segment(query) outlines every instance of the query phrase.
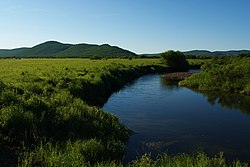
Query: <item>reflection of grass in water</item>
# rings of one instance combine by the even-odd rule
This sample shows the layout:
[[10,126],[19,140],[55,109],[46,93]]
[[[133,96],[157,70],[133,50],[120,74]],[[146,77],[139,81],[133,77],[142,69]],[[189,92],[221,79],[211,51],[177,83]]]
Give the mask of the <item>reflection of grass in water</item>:
[[225,107],[231,109],[238,109],[242,112],[246,114],[250,115],[250,96],[241,95],[241,94],[232,93],[228,93],[219,91],[220,92],[210,91],[202,91],[194,89],[192,89],[196,92],[200,93],[205,96],[207,97],[207,101],[212,105],[218,103],[223,107]]
[[169,141],[167,142],[163,141],[147,142],[143,143],[146,147],[152,150],[159,150],[167,146],[169,146],[179,142],[178,140],[172,140],[174,141]]
[[160,82],[161,86],[168,89],[168,90],[172,90],[175,91],[181,88],[178,86],[178,81],[171,81],[166,78],[167,77],[162,76],[161,78],[160,76]]

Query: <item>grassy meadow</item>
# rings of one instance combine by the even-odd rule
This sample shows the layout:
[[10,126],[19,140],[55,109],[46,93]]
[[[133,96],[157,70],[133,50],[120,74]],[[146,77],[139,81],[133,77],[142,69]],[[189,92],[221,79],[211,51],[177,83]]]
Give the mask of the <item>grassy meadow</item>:
[[[36,77],[44,78],[48,78],[52,77],[54,78],[70,76],[75,77],[80,77],[84,79],[91,80],[94,78],[91,74],[95,74],[100,73],[104,70],[112,66],[116,66],[118,65],[135,67],[139,66],[156,65],[160,63],[160,59],[134,59],[130,60],[126,59],[112,59],[94,60],[82,58],[76,58],[54,59],[27,59],[21,58],[23,59],[0,59],[0,67],[1,65],[0,74],[0,80],[8,82],[11,84],[16,84],[16,82],[22,78],[24,74]],[[96,78],[98,77],[96,74]]]
[[101,106],[112,92],[119,89],[126,83],[144,74],[157,72],[166,68],[156,59],[152,60],[148,59],[135,59],[131,60],[125,59],[92,60],[86,59],[0,59],[0,67],[0,146],[6,155],[1,155],[0,163],[6,165],[21,164],[22,166],[47,165],[52,161],[66,159],[67,163],[79,163],[91,165],[98,162],[109,161],[114,160],[121,161],[123,157],[124,146],[131,132],[131,131],[119,123],[118,118],[111,114],[103,112],[100,108],[91,105]]
[[[145,74],[167,71],[167,67],[160,63],[160,59],[108,59],[104,60],[76,59],[71,59],[0,59],[0,151],[0,166],[124,166],[122,162],[124,155],[124,148],[127,141],[132,132],[121,124],[119,122],[117,117],[109,113],[103,112],[100,108],[105,102],[112,92],[117,91],[127,83]],[[128,165],[130,166],[196,166],[248,166],[237,161],[228,164],[222,155],[210,158],[202,152],[192,156],[183,154],[172,157],[165,154],[159,156],[158,160],[152,160],[150,156],[146,155]],[[203,63],[198,60],[194,60],[192,64]]]

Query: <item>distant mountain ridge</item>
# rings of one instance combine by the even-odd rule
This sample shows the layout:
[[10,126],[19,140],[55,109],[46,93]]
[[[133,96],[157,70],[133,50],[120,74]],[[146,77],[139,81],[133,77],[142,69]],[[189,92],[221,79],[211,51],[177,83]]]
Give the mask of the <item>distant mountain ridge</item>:
[[[236,56],[243,53],[250,53],[250,50],[238,50],[222,51],[213,51],[213,52],[206,50],[191,50],[193,51],[188,51],[182,52],[186,55],[202,56]],[[149,56],[160,56],[161,53],[157,53],[153,54],[144,54],[142,55]]]
[[30,48],[5,49],[0,49],[0,57],[86,57],[97,56],[104,57],[108,56],[112,57],[127,56],[137,56],[136,54],[130,51],[120,48],[116,46],[111,46],[107,44],[100,45],[90,44],[66,44],[55,41],[48,41],[43,43],[42,43]]
[[243,53],[250,53],[250,50],[237,50],[221,51],[213,51],[213,52],[205,50],[194,50],[190,51],[184,52],[185,55],[189,55],[202,56],[236,56]]
[[[25,47],[21,48],[13,49],[0,49],[0,58],[7,57],[21,57],[19,58],[26,57],[89,57],[93,56],[104,57],[110,57],[131,56],[138,56],[138,55],[128,50],[123,49],[116,46],[111,46],[107,44],[98,45],[94,44],[84,44],[86,43],[78,44],[66,44],[55,41],[48,41],[43,43],[42,43],[30,48]],[[213,52],[205,50],[190,50],[192,51],[188,51],[182,52],[186,55],[205,56],[232,56],[236,55],[236,56],[243,53],[250,53],[250,50],[241,50],[219,51],[215,51]],[[150,56],[154,57],[156,56],[160,56],[160,53],[157,53],[153,54],[141,54],[144,56]]]

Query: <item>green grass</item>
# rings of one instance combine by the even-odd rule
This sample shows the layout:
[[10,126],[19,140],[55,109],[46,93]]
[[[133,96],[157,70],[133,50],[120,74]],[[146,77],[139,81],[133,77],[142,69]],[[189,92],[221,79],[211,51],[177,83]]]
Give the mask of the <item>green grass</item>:
[[248,57],[222,58],[224,57],[217,59],[213,59],[209,61],[202,65],[202,72],[193,75],[180,83],[181,86],[186,86],[194,89],[203,90],[212,90],[230,92],[242,93],[243,94],[250,95],[250,58]]
[[187,59],[189,63],[190,66],[201,66],[207,62],[211,61],[211,59]]
[[[159,59],[114,59],[100,60],[78,59],[0,59],[0,147],[7,151],[0,152],[0,165],[13,166],[104,166],[123,166],[122,162],[124,154],[124,147],[131,133],[131,131],[118,122],[117,117],[109,113],[105,113],[98,106],[102,105],[112,92],[119,89],[127,83],[142,75],[166,70],[166,66],[161,65]],[[198,156],[181,155],[173,157],[163,154],[158,160],[154,161],[147,155],[140,158],[129,166],[179,166],[186,162],[190,166],[198,166],[201,164],[214,164],[214,160],[209,158],[202,153],[202,156]],[[221,156],[220,161],[226,161]],[[201,161],[196,159],[202,157]],[[238,162],[239,166],[242,164]]]
[[42,78],[59,77],[63,77],[63,75],[75,75],[71,77],[81,77],[85,79],[89,79],[92,80],[90,76],[91,73],[98,73],[102,72],[102,70],[107,68],[113,65],[123,65],[127,67],[135,67],[140,66],[155,65],[160,63],[160,59],[134,59],[130,60],[126,59],[116,59],[98,60],[94,60],[78,58],[67,58],[63,59],[0,59],[0,79],[6,81],[10,83],[16,83],[17,80],[24,77],[21,75],[25,74],[34,76]]
[[228,166],[237,167],[247,167],[248,165],[249,164],[242,163],[239,161],[235,161],[230,163],[226,162],[225,158],[223,157],[223,153],[218,153],[220,154],[213,156],[215,157],[208,157],[205,153],[201,152],[199,152],[193,155],[184,154],[180,154],[175,156],[169,156],[168,154],[164,154],[160,155],[159,156],[156,160],[152,160],[152,159],[148,153],[137,160],[133,162],[131,166],[134,167],[224,167]]
[[[144,74],[155,72],[165,69],[165,67],[159,64],[159,60],[151,59],[134,59],[130,60],[126,59],[92,60],[87,59],[0,59],[0,120],[0,144],[9,148],[18,156],[20,161],[25,163],[26,155],[33,152],[39,152],[41,147],[46,146],[45,152],[50,158],[52,147],[56,154],[62,154],[57,148],[65,146],[65,151],[69,150],[67,146],[74,147],[83,147],[86,153],[81,155],[85,163],[89,164],[110,160],[122,160],[123,156],[124,146],[131,132],[118,121],[117,117],[109,113],[105,113],[100,108],[89,105],[102,105],[112,92],[119,89],[128,82]],[[42,157],[40,156],[34,156],[32,160],[31,166],[42,162],[38,160]],[[98,148],[92,147],[98,144]],[[47,145],[51,146],[48,149]]]
[[91,151],[88,150],[89,148],[85,145],[78,142],[72,144],[72,143],[68,142],[62,152],[62,149],[58,149],[58,147],[54,148],[50,145],[45,147],[41,146],[35,152],[29,153],[24,154],[25,159],[20,161],[19,160],[19,165],[25,167],[34,165],[38,163],[43,166],[53,166],[64,167],[70,166],[75,167],[86,166],[109,167],[126,167],[124,166],[131,167],[247,167],[248,165],[247,163],[243,163],[237,160],[232,162],[227,162],[222,153],[217,154],[213,157],[210,157],[203,152],[198,152],[192,155],[185,154],[181,154],[173,156],[166,154],[160,154],[154,161],[151,157],[150,154],[146,154],[140,157],[136,160],[130,163],[125,165],[118,161],[106,161],[95,163],[94,165],[90,163],[85,163],[82,154],[84,154],[87,148],[88,153],[91,152],[90,156],[98,157],[99,150],[101,149],[98,144],[94,143],[91,146]]

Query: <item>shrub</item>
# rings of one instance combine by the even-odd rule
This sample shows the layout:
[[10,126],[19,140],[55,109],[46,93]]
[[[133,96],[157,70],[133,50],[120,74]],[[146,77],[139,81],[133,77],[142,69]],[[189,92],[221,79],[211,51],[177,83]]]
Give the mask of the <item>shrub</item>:
[[186,59],[186,57],[182,52],[178,51],[175,51],[172,50],[165,52],[161,54],[161,58],[162,62],[168,65],[169,67],[177,69],[187,69],[188,65],[188,63]]

